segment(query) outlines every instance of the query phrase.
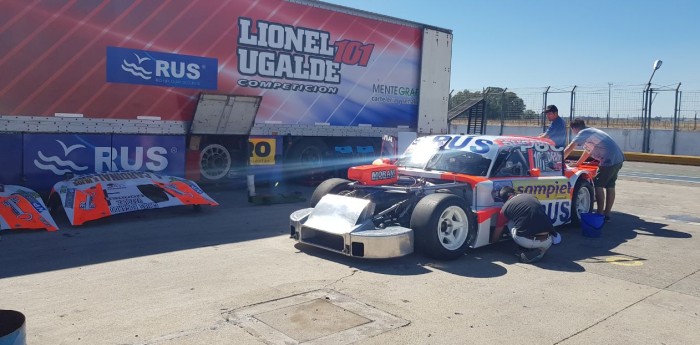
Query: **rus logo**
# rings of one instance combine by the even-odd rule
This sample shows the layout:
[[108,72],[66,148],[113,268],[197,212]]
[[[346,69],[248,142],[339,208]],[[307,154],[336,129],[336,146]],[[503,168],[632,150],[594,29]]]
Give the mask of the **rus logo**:
[[[154,146],[147,149],[139,146],[135,147],[121,147],[117,148],[96,146],[94,149],[94,163],[95,171],[99,172],[117,170],[139,170],[144,167],[151,171],[162,171],[166,169],[169,163],[167,156],[168,151],[166,148]],[[46,156],[40,149],[37,153],[37,159],[34,159],[34,165],[41,170],[50,171],[59,176],[72,172],[85,172],[89,166],[82,166],[77,164],[68,158],[69,154],[77,149],[81,152],[76,151],[79,155],[90,154],[84,150],[89,150],[85,145],[77,144],[69,146],[60,140],[56,140],[62,148],[63,154],[61,158],[57,155]]]
[[108,82],[187,88],[202,89],[217,89],[218,60],[213,58],[134,49],[118,47],[107,47],[107,58],[106,69]]
[[[150,80],[154,77],[173,78],[187,78],[193,80],[197,80],[201,77],[200,70],[200,65],[193,63],[187,63],[180,61],[170,61],[154,59],[147,56],[139,56],[139,54],[134,53],[135,60],[123,58],[121,65],[122,70],[131,74],[144,80]],[[155,72],[151,71],[155,68]]]

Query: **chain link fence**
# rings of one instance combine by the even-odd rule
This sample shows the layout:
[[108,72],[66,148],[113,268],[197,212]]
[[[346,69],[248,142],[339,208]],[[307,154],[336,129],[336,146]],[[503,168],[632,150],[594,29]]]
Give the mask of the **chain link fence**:
[[680,91],[680,85],[652,86],[650,91],[646,91],[647,85],[615,85],[611,83],[600,87],[584,87],[574,86],[561,88],[547,87],[522,88],[516,89],[488,88],[475,92],[466,92],[460,100],[478,98],[483,98],[487,104],[485,114],[488,125],[536,126],[546,127],[547,123],[542,111],[547,104],[555,104],[559,109],[559,115],[568,120],[575,117],[581,117],[592,126],[602,128],[644,128],[645,104],[645,92],[651,95],[651,107],[648,114],[651,129],[665,129],[683,131],[698,131],[698,113],[700,113],[700,91]]
[[698,113],[700,113],[700,91],[681,91],[679,97],[680,103],[677,129],[682,130],[699,131],[698,122]]

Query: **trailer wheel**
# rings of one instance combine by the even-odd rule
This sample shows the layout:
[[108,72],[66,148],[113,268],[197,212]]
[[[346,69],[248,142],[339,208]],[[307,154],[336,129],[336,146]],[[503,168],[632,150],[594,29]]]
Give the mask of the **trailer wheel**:
[[287,155],[286,162],[290,164],[285,171],[292,177],[312,178],[319,177],[316,175],[322,175],[322,170],[324,167],[325,153],[328,149],[324,142],[319,139],[313,139],[309,140],[304,140],[294,144]]
[[593,208],[594,192],[592,184],[588,181],[584,179],[577,181],[574,191],[571,205],[571,219],[573,224],[580,224],[581,220],[580,214],[592,212]]
[[208,181],[216,181],[225,177],[228,173],[232,165],[232,159],[228,149],[219,144],[209,144],[201,151],[200,158],[200,173],[203,178]]
[[410,226],[415,232],[416,246],[425,256],[443,260],[453,260],[459,258],[465,254],[471,241],[475,235],[475,217],[471,211],[466,208],[467,203],[463,198],[450,194],[435,193],[427,196],[420,200],[416,206],[411,217]]
[[336,178],[332,178],[323,182],[317,186],[312,195],[310,199],[310,206],[315,207],[321,199],[324,196],[328,194],[337,194],[343,191],[348,189],[348,185],[350,181],[344,179]]

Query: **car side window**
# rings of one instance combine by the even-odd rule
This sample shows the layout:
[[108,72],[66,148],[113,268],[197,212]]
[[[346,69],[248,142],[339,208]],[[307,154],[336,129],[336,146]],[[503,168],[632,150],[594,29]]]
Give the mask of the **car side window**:
[[529,176],[529,165],[522,151],[516,148],[512,148],[500,153],[500,162],[496,168],[494,176],[499,177]]
[[536,168],[540,169],[541,174],[546,176],[562,175],[563,159],[563,151],[554,149],[551,147],[549,147],[545,150],[534,150],[533,155],[533,160]]

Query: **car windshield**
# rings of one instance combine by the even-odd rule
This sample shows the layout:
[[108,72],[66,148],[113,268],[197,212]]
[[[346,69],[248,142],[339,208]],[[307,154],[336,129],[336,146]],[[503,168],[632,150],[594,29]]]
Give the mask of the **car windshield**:
[[406,151],[395,164],[400,167],[442,171],[465,174],[476,176],[486,176],[491,163],[491,159],[486,158],[479,154],[463,150],[455,150],[441,149],[439,145],[433,142],[420,142],[407,149]]

